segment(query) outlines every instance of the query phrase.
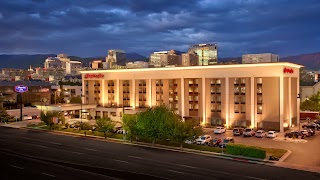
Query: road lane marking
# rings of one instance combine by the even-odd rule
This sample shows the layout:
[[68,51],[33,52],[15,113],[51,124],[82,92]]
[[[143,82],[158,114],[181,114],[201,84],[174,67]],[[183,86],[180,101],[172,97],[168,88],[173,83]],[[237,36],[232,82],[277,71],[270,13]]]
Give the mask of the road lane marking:
[[61,143],[51,142],[49,143],[57,145],[63,145]]
[[135,156],[129,156],[127,157],[138,159],[143,159],[143,158]]
[[266,179],[260,178],[249,176],[244,176],[251,179],[262,180],[268,180]]
[[96,149],[86,148],[82,148],[90,151],[98,151]]
[[53,175],[45,173],[41,173],[41,174],[52,177],[56,177]]
[[13,165],[8,165],[14,168],[20,169],[24,169],[25,168]]
[[33,144],[36,146],[44,148],[48,148],[49,147],[41,145]]
[[72,152],[71,153],[83,155],[85,153],[75,152],[74,151]]
[[22,139],[31,140],[35,140],[30,138],[25,137],[22,137]]
[[180,166],[189,168],[196,169],[197,167],[190,166],[186,165],[178,165]]
[[184,174],[184,172],[183,172],[172,170],[169,169],[168,171],[181,174]]
[[119,162],[124,163],[128,163],[130,162],[119,160],[115,159],[113,160]]

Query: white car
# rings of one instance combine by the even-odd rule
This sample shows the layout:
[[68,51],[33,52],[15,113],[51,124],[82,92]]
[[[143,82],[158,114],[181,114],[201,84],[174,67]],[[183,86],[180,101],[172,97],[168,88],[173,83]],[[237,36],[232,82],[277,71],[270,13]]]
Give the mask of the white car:
[[275,131],[269,131],[267,134],[268,139],[269,138],[273,138],[277,137],[277,135]]
[[23,118],[23,120],[32,120],[32,116],[28,115],[24,115]]
[[217,134],[225,133],[226,131],[227,130],[223,127],[218,127],[214,129],[214,133]]
[[212,140],[212,137],[209,135],[202,135],[204,136],[199,136],[196,140],[196,144],[201,145],[209,145],[211,140]]
[[266,137],[266,135],[264,131],[263,130],[259,130],[255,133],[255,137],[261,138]]

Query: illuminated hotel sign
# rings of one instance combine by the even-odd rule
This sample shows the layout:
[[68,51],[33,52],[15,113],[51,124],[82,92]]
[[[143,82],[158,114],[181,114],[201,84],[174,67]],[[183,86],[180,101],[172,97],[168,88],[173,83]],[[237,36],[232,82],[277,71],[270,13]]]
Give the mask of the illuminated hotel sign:
[[286,73],[293,73],[294,72],[293,69],[285,68],[284,68],[283,72]]
[[102,74],[86,74],[85,77],[85,78],[89,79],[87,78],[102,78],[105,76]]

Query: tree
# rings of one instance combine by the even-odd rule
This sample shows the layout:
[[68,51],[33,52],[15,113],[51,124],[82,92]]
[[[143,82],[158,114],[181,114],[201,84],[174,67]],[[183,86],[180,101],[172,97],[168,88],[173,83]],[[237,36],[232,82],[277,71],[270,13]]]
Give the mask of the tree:
[[71,97],[70,102],[71,103],[81,104],[82,102],[80,101],[82,101],[80,96],[74,96],[76,97]]
[[304,110],[315,111],[320,111],[320,91],[318,91],[317,94],[315,94],[311,96],[301,103],[300,108],[301,110],[306,111]]
[[136,126],[137,122],[137,115],[124,114],[122,118],[123,124],[123,128],[127,133],[126,137],[127,136],[132,142],[132,138],[135,137],[136,137],[136,140],[139,135],[139,131],[138,131]]
[[115,126],[115,123],[108,117],[102,117],[104,118],[100,118],[96,120],[96,123],[98,131],[103,132],[104,132],[104,135],[106,139],[106,132],[113,130]]
[[41,112],[40,116],[40,120],[44,122],[45,124],[49,126],[49,127],[51,130],[54,124],[53,119],[53,117],[57,117],[58,119],[58,123],[60,120],[63,124],[65,123],[65,119],[64,115],[60,112],[56,111],[49,111],[45,113],[43,112]]

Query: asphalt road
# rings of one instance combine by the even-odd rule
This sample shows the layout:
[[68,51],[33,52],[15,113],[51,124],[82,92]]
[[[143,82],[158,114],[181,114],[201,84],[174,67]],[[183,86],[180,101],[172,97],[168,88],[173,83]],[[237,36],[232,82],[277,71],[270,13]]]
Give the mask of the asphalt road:
[[320,158],[319,154],[320,150],[320,133],[319,133],[315,136],[304,138],[308,141],[305,143],[299,143],[291,142],[277,141],[267,138],[246,137],[240,136],[233,136],[232,131],[227,131],[226,133],[220,134],[215,134],[213,133],[213,129],[209,128],[206,128],[205,131],[208,135],[209,133],[213,138],[217,138],[232,137],[235,139],[235,143],[239,143],[248,145],[264,147],[269,148],[278,148],[290,150],[293,153],[283,162],[287,162],[293,164],[297,164],[311,166],[319,166],[320,168]]
[[204,179],[294,179],[302,178],[315,179],[320,179],[320,174],[276,167],[271,166],[246,163],[193,154],[176,152],[145,147],[135,146],[97,140],[88,139],[84,137],[75,137],[42,132],[37,132],[21,129],[16,129],[0,127],[1,134],[0,139],[0,157],[1,179],[18,179],[30,177],[34,179],[85,179],[89,178],[100,179]]

